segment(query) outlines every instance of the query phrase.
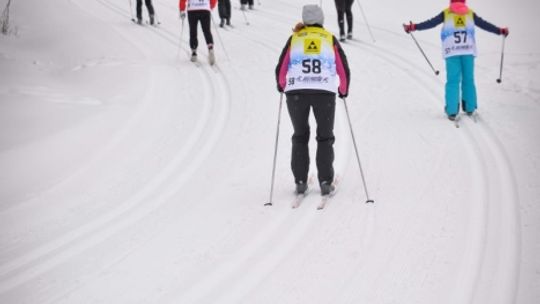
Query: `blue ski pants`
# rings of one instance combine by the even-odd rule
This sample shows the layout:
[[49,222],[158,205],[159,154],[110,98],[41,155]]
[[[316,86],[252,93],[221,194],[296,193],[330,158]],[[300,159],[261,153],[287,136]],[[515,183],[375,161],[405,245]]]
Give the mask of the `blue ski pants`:
[[445,87],[445,103],[446,101],[445,112],[449,115],[456,115],[459,111],[459,105],[461,100],[463,110],[467,112],[472,112],[476,110],[477,106],[477,98],[474,77],[474,65],[475,57],[472,55],[459,55],[446,58],[446,65],[447,79]]

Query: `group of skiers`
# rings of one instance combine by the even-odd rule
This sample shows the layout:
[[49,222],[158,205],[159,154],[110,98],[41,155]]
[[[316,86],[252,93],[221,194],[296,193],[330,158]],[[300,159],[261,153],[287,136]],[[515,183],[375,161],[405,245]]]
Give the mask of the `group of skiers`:
[[[343,42],[353,37],[353,16],[351,8],[355,0],[335,0],[336,9],[338,14],[339,40],[324,28],[324,12],[318,5],[305,5],[302,10],[302,21],[295,26],[280,55],[275,71],[278,92],[286,95],[286,103],[293,127],[291,165],[297,194],[305,193],[308,186],[308,174],[310,161],[308,145],[310,137],[309,115],[312,108],[317,127],[316,132],[317,147],[316,156],[317,176],[322,195],[327,195],[333,192],[335,175],[333,166],[335,137],[333,132],[335,114],[336,94],[344,100],[348,95],[350,83],[350,71],[346,55],[339,42]],[[475,26],[494,34],[508,36],[509,30],[505,27],[498,27],[484,20],[468,7],[465,0],[450,0],[449,6],[433,18],[419,23],[403,24],[404,30],[407,34],[417,30],[427,30],[442,24],[441,38],[446,67],[445,104],[445,112],[449,120],[455,120],[459,112],[460,105],[467,115],[473,115],[477,108],[477,100],[474,76],[474,63],[476,55]],[[230,25],[231,11],[230,0],[179,0],[180,17],[183,21],[187,14],[190,32],[191,61],[197,61],[197,27],[200,22],[209,52],[209,64],[215,63],[213,38],[210,30],[211,12],[219,2],[220,26]],[[253,0],[241,0],[241,9],[253,8]],[[154,13],[150,0],[145,0],[152,24]],[[142,0],[137,0],[137,19],[141,19],[141,10]],[[345,19],[348,25],[345,31]]]
[[[279,58],[275,73],[278,91],[285,94],[287,106],[293,127],[292,144],[291,167],[296,186],[295,193],[301,194],[306,192],[308,185],[308,175],[310,159],[308,145],[310,136],[309,113],[312,108],[317,126],[316,131],[317,148],[316,153],[316,163],[321,194],[328,195],[334,191],[335,174],[333,167],[334,155],[333,146],[335,139],[333,132],[334,125],[336,93],[341,99],[347,97],[351,79],[346,55],[336,37],[323,28],[324,18],[322,9],[316,5],[305,5],[302,12],[302,22],[296,25]],[[416,30],[426,30],[443,23],[441,37],[446,64],[447,78],[445,89],[445,112],[450,120],[454,120],[459,111],[460,101],[464,111],[471,116],[477,108],[477,99],[474,78],[474,61],[476,54],[475,26],[492,33],[506,36],[510,33],[507,27],[500,28],[484,20],[468,7],[465,0],[450,0],[449,6],[433,18],[417,24],[411,23],[404,25],[405,32],[409,33]],[[348,25],[347,37],[344,30],[343,14],[338,14],[340,29],[340,40],[352,38],[352,14],[350,10],[353,0],[336,0],[336,8],[347,15]]]

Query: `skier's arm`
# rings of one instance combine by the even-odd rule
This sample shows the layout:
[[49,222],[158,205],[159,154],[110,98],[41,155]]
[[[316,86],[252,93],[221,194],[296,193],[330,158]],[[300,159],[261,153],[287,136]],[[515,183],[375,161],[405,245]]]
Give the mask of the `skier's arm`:
[[275,74],[277,86],[278,91],[282,93],[285,88],[286,84],[286,76],[290,59],[290,44],[292,37],[292,35],[287,41],[287,42],[280,55],[278,63],[275,69]]
[[186,0],[179,0],[179,7],[180,11],[185,11],[186,7]]
[[425,30],[433,28],[444,22],[444,12],[442,12],[436,16],[435,17],[430,19],[414,25],[414,29],[412,30]]
[[478,16],[475,12],[474,15],[474,19],[475,25],[484,30],[492,33],[498,35],[502,34],[502,29],[494,25]]
[[344,97],[348,96],[349,87],[350,83],[350,71],[348,63],[347,58],[343,50],[336,37],[333,37],[334,43],[334,49],[336,56],[336,71],[338,75],[340,80],[340,84],[338,88],[339,96]]

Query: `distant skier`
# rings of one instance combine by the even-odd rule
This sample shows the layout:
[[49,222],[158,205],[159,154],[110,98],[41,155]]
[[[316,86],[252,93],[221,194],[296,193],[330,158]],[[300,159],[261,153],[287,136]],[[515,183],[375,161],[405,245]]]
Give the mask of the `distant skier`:
[[218,11],[220,18],[220,27],[223,27],[225,24],[230,26],[231,10],[231,5],[230,0],[219,0],[218,3]]
[[[500,28],[482,19],[466,5],[465,0],[450,0],[450,6],[433,18],[417,24],[412,23],[403,25],[405,32],[409,33],[416,30],[423,30],[430,29],[442,23],[443,23],[441,34],[443,56],[446,62],[446,68],[447,78],[445,88],[445,112],[450,120],[455,120],[459,110],[459,101],[461,100],[463,110],[469,115],[472,115],[477,108],[477,98],[474,77],[474,61],[477,54],[476,45],[476,41],[475,26],[492,33],[500,35],[508,36],[509,32],[508,27]],[[461,85],[461,98],[460,95],[460,83]]]
[[209,62],[212,66],[215,62],[215,59],[213,37],[211,31],[211,10],[215,8],[217,0],[179,0],[180,18],[183,19],[186,17],[186,10],[187,12],[190,35],[189,43],[192,52],[191,57],[192,62],[197,62],[197,57],[198,37],[197,39],[198,23],[200,22],[208,49],[209,58]]
[[[352,6],[355,0],[335,0],[335,4],[337,12],[338,18],[338,22],[340,34],[340,41],[343,42],[347,39],[352,39],[353,37],[352,33],[353,25],[353,19]],[[345,34],[345,16],[347,21],[347,34]]]
[[307,191],[307,182],[310,159],[308,145],[310,137],[309,114],[312,107],[317,126],[316,135],[317,144],[316,161],[318,172],[318,178],[322,194],[328,194],[333,191],[334,171],[333,167],[334,155],[333,145],[335,140],[333,132],[334,125],[336,92],[342,98],[347,96],[350,82],[350,74],[346,56],[335,36],[323,28],[324,17],[322,9],[316,5],[304,5],[302,13],[303,23],[297,24],[281,53],[275,72],[278,91],[285,92],[287,105],[293,126],[291,167],[295,180],[297,194]]
[[241,10],[245,10],[246,9],[246,5],[248,5],[249,9],[254,9],[254,0],[240,0],[241,6]]
[[[149,16],[149,23],[154,26],[155,20],[154,16],[155,12],[152,4],[152,0],[145,0],[145,4],[147,8]],[[142,24],[142,4],[143,0],[137,0],[136,7],[137,22],[138,24]]]

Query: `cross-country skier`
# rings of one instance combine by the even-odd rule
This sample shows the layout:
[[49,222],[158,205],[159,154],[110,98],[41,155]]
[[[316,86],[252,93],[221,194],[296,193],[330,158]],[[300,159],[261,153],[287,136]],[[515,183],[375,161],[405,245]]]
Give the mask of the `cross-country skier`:
[[[147,8],[149,16],[150,21],[148,22],[152,25],[154,25],[155,20],[154,15],[155,14],[153,6],[151,0],[145,0],[145,4]],[[142,24],[142,4],[143,0],[137,0],[136,5],[137,24]]]
[[[445,88],[445,112],[450,120],[455,120],[459,110],[459,103],[461,99],[463,109],[468,115],[472,115],[477,108],[477,98],[474,77],[474,61],[477,54],[476,45],[475,25],[493,34],[508,36],[509,31],[506,27],[500,28],[488,22],[481,18],[466,5],[465,0],[450,0],[450,6],[433,18],[417,24],[412,23],[404,24],[404,28],[405,32],[409,33],[416,30],[423,30],[430,29],[442,23],[443,23],[441,34],[443,56],[446,62],[446,70],[447,78]],[[460,95],[460,84],[461,86],[461,98]]]
[[186,10],[188,19],[190,35],[189,43],[192,52],[191,57],[191,61],[196,62],[197,60],[197,54],[198,40],[197,36],[198,24],[200,22],[208,49],[209,57],[209,63],[214,65],[215,61],[213,37],[211,31],[211,10],[215,8],[217,0],[179,0],[180,18],[183,19],[186,17]]
[[230,26],[231,10],[231,5],[230,0],[219,0],[218,3],[218,11],[220,19],[220,27],[223,27],[225,24]]
[[291,165],[296,185],[296,194],[303,193],[307,190],[307,181],[310,161],[308,145],[310,137],[309,115],[312,108],[317,125],[316,134],[317,145],[316,162],[318,173],[318,178],[322,195],[328,194],[333,191],[334,171],[333,167],[334,155],[333,145],[335,140],[333,132],[334,125],[336,92],[343,98],[347,96],[350,82],[350,74],[346,56],[335,36],[323,28],[324,17],[322,9],[316,5],[304,5],[302,12],[302,18],[303,22],[296,25],[281,54],[275,72],[278,91],[285,92],[287,105],[294,130],[292,138],[292,150]]
[[[338,18],[338,22],[340,34],[340,41],[343,42],[347,39],[352,39],[353,19],[352,6],[355,0],[335,0],[335,4],[337,12]],[[347,34],[345,34],[345,16],[347,21]]]
[[249,9],[254,9],[254,0],[240,0],[241,6],[241,10],[245,10],[246,9],[246,5],[248,5]]

